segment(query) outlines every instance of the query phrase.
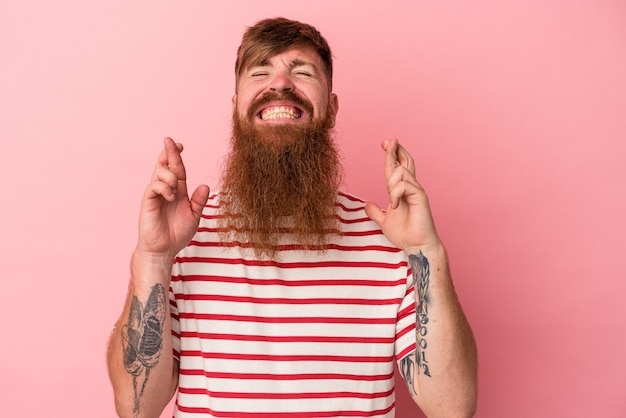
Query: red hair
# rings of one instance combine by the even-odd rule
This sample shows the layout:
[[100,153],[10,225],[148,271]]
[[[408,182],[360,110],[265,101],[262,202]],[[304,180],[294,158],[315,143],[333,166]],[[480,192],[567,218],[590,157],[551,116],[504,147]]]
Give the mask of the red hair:
[[329,90],[332,91],[332,54],[327,41],[316,28],[308,24],[279,17],[259,21],[253,26],[249,27],[243,36],[241,44],[238,49],[237,58],[235,65],[236,85],[237,90],[240,75],[242,71],[249,67],[260,63],[270,57],[296,46],[305,46],[314,49],[320,57],[324,65],[324,71],[328,82]]

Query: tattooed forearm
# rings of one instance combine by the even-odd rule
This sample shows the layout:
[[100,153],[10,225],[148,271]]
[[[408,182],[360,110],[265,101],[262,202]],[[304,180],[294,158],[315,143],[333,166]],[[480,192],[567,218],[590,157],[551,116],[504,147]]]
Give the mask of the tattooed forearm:
[[161,352],[163,339],[162,333],[166,312],[166,296],[164,287],[160,284],[155,284],[152,289],[144,308],[137,297],[133,296],[127,324],[123,326],[122,339],[124,358],[124,365],[128,373],[133,376],[134,398],[134,415],[138,414],[140,403],[151,369],[158,363]]
[[426,341],[428,317],[428,304],[427,295],[429,284],[430,271],[428,259],[421,253],[417,255],[413,254],[409,255],[409,260],[415,281],[416,301],[416,341],[417,345],[416,350],[417,374],[422,373],[430,377],[428,362],[426,358],[427,341]]

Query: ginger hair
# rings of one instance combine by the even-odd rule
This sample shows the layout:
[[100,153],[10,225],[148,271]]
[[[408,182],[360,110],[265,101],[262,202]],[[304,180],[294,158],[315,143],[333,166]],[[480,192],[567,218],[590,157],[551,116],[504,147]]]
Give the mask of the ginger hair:
[[332,79],[333,67],[331,50],[327,41],[314,26],[297,21],[280,17],[262,20],[247,29],[243,36],[242,41],[238,49],[235,66],[236,86],[237,91],[240,75],[245,69],[258,64],[275,55],[294,47],[309,47],[316,51],[324,65],[324,70],[328,83],[329,91],[332,91]]

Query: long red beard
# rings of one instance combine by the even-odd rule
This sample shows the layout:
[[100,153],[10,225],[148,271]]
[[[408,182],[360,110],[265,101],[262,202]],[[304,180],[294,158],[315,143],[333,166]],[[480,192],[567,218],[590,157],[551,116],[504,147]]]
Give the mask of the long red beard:
[[[242,246],[251,246],[257,256],[274,257],[281,245],[299,245],[306,249],[324,250],[330,234],[338,231],[335,210],[336,195],[341,179],[339,155],[331,134],[333,122],[329,116],[320,121],[313,120],[304,125],[279,125],[257,127],[251,122],[252,118],[241,118],[235,110],[233,117],[232,147],[227,159],[222,181],[222,187],[225,193],[222,205],[225,215],[220,225],[228,239],[240,242]],[[286,226],[290,228],[291,235],[284,235]]]

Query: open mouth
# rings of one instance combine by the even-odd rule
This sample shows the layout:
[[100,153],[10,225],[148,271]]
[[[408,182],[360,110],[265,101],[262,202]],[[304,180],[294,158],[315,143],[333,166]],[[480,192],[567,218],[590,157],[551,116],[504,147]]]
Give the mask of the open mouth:
[[260,118],[265,121],[265,120],[284,119],[301,119],[303,111],[295,107],[287,106],[275,106],[264,108],[260,113]]

